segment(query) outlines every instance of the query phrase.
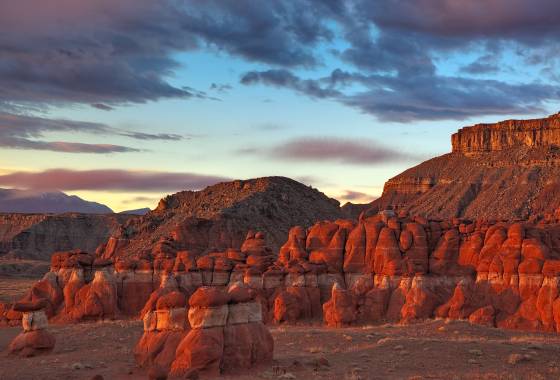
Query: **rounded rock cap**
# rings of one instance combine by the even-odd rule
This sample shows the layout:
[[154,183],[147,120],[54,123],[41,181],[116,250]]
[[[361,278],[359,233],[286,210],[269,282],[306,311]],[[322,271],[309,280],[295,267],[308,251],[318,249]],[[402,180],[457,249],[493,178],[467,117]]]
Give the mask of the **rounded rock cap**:
[[230,296],[226,290],[222,288],[212,287],[199,287],[190,298],[189,305],[193,307],[212,307],[221,306],[227,304],[230,300]]

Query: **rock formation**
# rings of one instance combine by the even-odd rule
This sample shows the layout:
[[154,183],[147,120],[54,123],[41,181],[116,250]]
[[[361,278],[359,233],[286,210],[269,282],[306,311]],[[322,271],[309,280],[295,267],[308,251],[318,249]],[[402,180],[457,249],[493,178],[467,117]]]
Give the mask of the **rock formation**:
[[35,356],[41,354],[49,353],[54,347],[56,341],[54,336],[47,331],[48,321],[44,309],[48,304],[43,300],[34,302],[20,303],[15,304],[13,308],[14,311],[22,313],[22,325],[24,331],[13,339],[8,348],[10,354],[26,357]]
[[208,187],[201,191],[183,191],[162,199],[156,209],[146,215],[127,222],[120,231],[112,236],[100,252],[105,258],[122,257],[143,253],[163,256],[169,252],[188,251],[198,254],[224,250],[228,248],[240,249],[248,230],[256,230],[264,232],[267,238],[266,244],[275,251],[285,241],[289,228],[294,225],[310,226],[318,220],[335,219],[341,215],[338,201],[326,197],[323,193],[290,179],[282,177],[267,177],[250,180],[222,183]]
[[503,220],[525,219],[542,216],[546,213],[553,212],[560,207],[560,121],[560,113],[547,118],[531,120],[510,120],[492,124],[481,124],[463,128],[452,136],[452,152],[426,161],[388,180],[385,184],[382,196],[368,205],[347,207],[345,211],[354,215],[368,208],[375,212],[390,208],[408,211],[413,214],[434,218],[464,217],[473,219],[484,218]]
[[138,364],[144,367],[155,367],[174,376],[183,376],[193,372],[211,375],[249,369],[255,366],[270,363],[272,359],[273,345],[272,337],[263,323],[260,303],[255,301],[255,293],[241,283],[235,283],[227,289],[223,287],[199,287],[189,299],[189,307],[186,306],[185,295],[177,290],[176,284],[164,286],[161,290],[167,288],[168,292],[155,293],[157,300],[156,310],[146,310],[144,317],[144,333],[135,349],[135,357]]
[[492,124],[479,124],[469,127],[462,128],[456,133],[452,135],[452,151],[466,153],[486,152],[506,150],[512,147],[523,146],[533,147],[560,146],[560,113],[558,113],[542,119],[522,120],[508,120]]
[[[194,314],[189,326],[195,328],[207,311],[218,319],[219,315],[203,308],[217,308],[254,299],[260,308],[265,323],[290,323],[322,319],[330,326],[385,322],[409,322],[435,317],[459,319],[498,327],[544,331],[560,331],[560,223],[556,218],[515,223],[459,219],[437,221],[390,211],[371,216],[363,215],[359,221],[342,220],[319,222],[307,229],[300,226],[293,227],[277,256],[267,247],[264,233],[249,232],[240,249],[228,249],[203,255],[187,251],[175,252],[160,244],[156,255],[137,257],[118,257],[115,262],[78,251],[54,255],[50,273],[31,290],[24,302],[46,302],[45,314],[57,320],[80,320],[122,317],[141,317],[158,327],[161,313],[167,315],[166,326],[176,326],[177,310],[189,303]],[[159,359],[149,349],[162,339],[159,333],[150,338],[147,334],[142,362],[170,365],[170,357]],[[20,323],[21,315],[10,305],[4,305],[1,319],[8,324]],[[225,295],[219,289],[239,289],[238,293]],[[197,299],[214,299],[217,304],[200,304]]]

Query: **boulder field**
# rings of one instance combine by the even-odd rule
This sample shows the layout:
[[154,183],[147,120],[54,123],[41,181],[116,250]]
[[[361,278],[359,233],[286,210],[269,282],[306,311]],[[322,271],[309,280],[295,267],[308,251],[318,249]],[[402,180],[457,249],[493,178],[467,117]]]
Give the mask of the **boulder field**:
[[[176,251],[162,239],[152,251],[109,260],[80,251],[62,252],[52,256],[51,269],[20,302],[41,303],[45,314],[53,323],[133,317],[143,319],[145,332],[135,351],[139,365],[158,366],[176,373],[187,373],[191,368],[212,373],[236,369],[228,360],[230,350],[240,357],[235,362],[246,368],[269,360],[273,345],[263,324],[321,321],[332,327],[389,322],[412,322],[430,318],[466,319],[473,323],[503,328],[553,332],[560,331],[560,224],[555,220],[510,223],[484,220],[470,221],[456,218],[448,221],[437,221],[388,211],[375,215],[362,214],[358,221],[342,220],[318,222],[309,228],[293,227],[277,255],[269,248],[262,233],[249,232],[240,248],[199,254],[185,250]],[[15,305],[4,304],[0,309],[2,323],[13,325],[21,323],[23,313]],[[257,345],[254,336],[262,336]]]

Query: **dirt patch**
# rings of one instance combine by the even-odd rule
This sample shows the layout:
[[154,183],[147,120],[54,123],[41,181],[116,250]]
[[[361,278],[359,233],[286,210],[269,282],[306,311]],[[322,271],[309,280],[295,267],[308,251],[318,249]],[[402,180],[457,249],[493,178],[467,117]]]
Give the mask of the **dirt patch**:
[[[430,321],[408,326],[390,325],[335,329],[329,329],[319,325],[293,326],[273,326],[271,331],[275,341],[275,362],[270,366],[254,370],[249,374],[224,375],[221,379],[346,379],[350,380],[369,379],[547,379],[560,377],[560,364],[557,360],[560,354],[560,336],[554,334],[532,333],[509,331],[474,326],[464,322]],[[135,366],[132,350],[142,333],[142,324],[138,321],[114,321],[50,327],[50,331],[57,337],[57,344],[52,354],[28,359],[6,357],[5,350],[10,340],[22,329],[18,328],[0,328],[0,379],[88,379],[99,373],[106,379],[131,379],[146,378],[146,372]]]
[[40,278],[34,277],[30,278],[24,277],[0,276],[0,302],[13,302],[17,301],[23,297]]
[[19,278],[23,277],[28,278],[39,278],[49,271],[50,266],[50,262],[46,261],[34,260],[12,259],[1,257],[0,260],[0,278],[7,277],[14,277]]

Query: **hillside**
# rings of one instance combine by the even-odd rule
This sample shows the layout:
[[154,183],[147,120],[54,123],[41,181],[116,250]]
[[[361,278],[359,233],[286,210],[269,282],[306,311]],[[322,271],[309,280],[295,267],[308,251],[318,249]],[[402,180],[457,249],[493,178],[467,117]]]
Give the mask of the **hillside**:
[[481,124],[463,128],[452,136],[452,152],[426,161],[388,180],[385,184],[382,196],[370,204],[373,211],[379,211],[390,207],[407,210],[414,214],[437,218],[455,217],[505,219],[509,220],[522,219],[551,212],[560,207],[560,113],[543,119],[523,120],[510,120],[493,124]]
[[17,258],[43,260],[49,260],[52,253],[65,250],[78,249],[92,252],[112,234],[118,229],[121,224],[134,216],[127,215],[110,214],[106,215],[84,214],[71,213],[54,215],[50,214],[18,214],[2,213],[0,217],[0,258]]
[[183,191],[162,199],[156,209],[143,216],[129,221],[123,227],[109,242],[103,251],[106,258],[116,255],[125,255],[152,251],[159,241],[166,241],[177,249],[188,249],[203,252],[215,249],[239,248],[249,230],[261,231],[266,234],[267,243],[276,251],[285,241],[290,227],[294,225],[310,226],[318,220],[335,219],[342,217],[338,201],[329,198],[317,190],[285,177],[266,177],[254,179],[220,183],[199,191]]

